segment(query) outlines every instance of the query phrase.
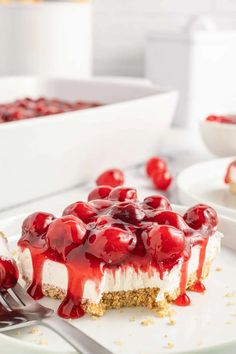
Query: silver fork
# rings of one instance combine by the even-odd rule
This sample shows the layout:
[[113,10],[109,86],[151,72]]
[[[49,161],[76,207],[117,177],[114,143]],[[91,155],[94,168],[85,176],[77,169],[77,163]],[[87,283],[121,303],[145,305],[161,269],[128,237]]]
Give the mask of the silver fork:
[[51,329],[57,333],[76,349],[79,353],[86,354],[112,354],[112,352],[108,350],[68,322],[60,318],[50,309],[33,300],[27,293],[19,283],[13,288],[0,293],[0,333],[15,329],[37,324],[43,325]]

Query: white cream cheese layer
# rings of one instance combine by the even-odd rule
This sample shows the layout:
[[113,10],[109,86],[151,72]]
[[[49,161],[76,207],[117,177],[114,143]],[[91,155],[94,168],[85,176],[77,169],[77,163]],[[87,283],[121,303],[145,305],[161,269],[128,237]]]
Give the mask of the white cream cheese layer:
[[[105,270],[101,282],[99,290],[94,280],[87,280],[84,287],[83,299],[89,300],[90,302],[99,303],[102,293],[117,291],[137,290],[138,289],[147,287],[160,289],[157,299],[158,302],[163,299],[165,293],[172,293],[179,288],[180,283],[182,262],[181,261],[169,271],[163,274],[163,279],[161,279],[158,271],[154,268],[150,270],[149,274],[141,271],[138,272],[131,267],[125,269],[119,268],[114,272],[109,270]],[[66,291],[68,282],[68,276],[66,266],[60,263],[48,260],[44,264],[42,278],[43,284],[48,284]],[[222,235],[218,230],[214,235],[210,237],[207,245],[206,252],[205,263],[214,260],[219,253]],[[30,251],[27,249],[19,253],[19,262],[22,275],[31,281],[33,272]],[[200,245],[192,247],[191,257],[188,266],[188,274],[189,276],[197,271],[199,264],[199,259]]]
[[8,248],[7,241],[7,240],[3,233],[0,232],[0,258],[4,259],[8,259],[12,260],[13,258],[13,257]]

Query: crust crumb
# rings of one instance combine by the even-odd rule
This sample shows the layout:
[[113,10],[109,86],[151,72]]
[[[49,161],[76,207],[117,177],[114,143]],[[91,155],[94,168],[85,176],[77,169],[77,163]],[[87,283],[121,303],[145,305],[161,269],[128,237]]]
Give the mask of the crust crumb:
[[235,302],[228,302],[227,301],[226,306],[234,306],[235,304]]
[[33,334],[40,334],[41,332],[39,328],[37,327],[33,327],[29,329],[31,330],[28,331],[28,333]]
[[155,324],[154,323],[154,319],[152,318],[148,319],[146,319],[141,321],[140,324],[144,326],[147,326]]
[[231,291],[233,292],[228,292],[223,296],[228,298],[235,297],[236,295],[235,291]]
[[222,268],[221,267],[217,267],[215,270],[215,271],[220,272],[222,271]]
[[136,321],[136,317],[134,316],[133,316],[129,318],[129,321],[132,322]]
[[122,340],[115,340],[114,343],[115,344],[118,346],[123,346],[123,344],[124,344]]
[[232,321],[226,321],[225,324],[230,325],[232,324]]
[[169,343],[168,341],[166,348],[171,349],[175,348],[174,347],[174,343],[170,341]]
[[176,320],[172,319],[174,318],[169,318],[168,322],[166,323],[170,326],[172,326],[176,324]]
[[48,343],[47,339],[43,338],[42,338],[35,340],[34,343],[40,345],[48,345]]

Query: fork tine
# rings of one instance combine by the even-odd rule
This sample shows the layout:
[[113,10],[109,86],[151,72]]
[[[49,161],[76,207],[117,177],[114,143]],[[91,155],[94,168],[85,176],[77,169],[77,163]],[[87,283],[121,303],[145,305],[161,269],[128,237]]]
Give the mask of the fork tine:
[[34,303],[34,301],[23,287],[18,283],[16,284],[11,290],[20,301],[23,305],[28,305]]
[[1,313],[5,313],[10,311],[10,309],[3,296],[2,295],[1,291],[0,294],[0,307]]
[[6,307],[1,303],[1,297],[0,300],[0,316],[7,313],[8,311]]
[[5,302],[11,310],[17,309],[23,306],[22,305],[22,304],[16,301],[12,295],[11,295],[9,291],[3,291],[5,292],[1,292],[1,296],[4,300]]

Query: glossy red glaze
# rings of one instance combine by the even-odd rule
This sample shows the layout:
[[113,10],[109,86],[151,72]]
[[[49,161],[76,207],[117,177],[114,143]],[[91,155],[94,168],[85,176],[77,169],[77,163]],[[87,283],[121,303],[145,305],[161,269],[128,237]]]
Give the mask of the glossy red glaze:
[[180,295],[175,299],[174,304],[178,306],[189,306],[191,302],[190,298],[189,297],[186,293],[184,293]]
[[113,187],[115,187],[120,186],[124,184],[124,173],[119,169],[113,168],[115,169],[112,169],[105,171],[97,178],[96,183],[98,186],[103,185],[107,185]]
[[[43,296],[42,285],[42,272],[45,261],[49,259],[64,264],[68,273],[68,286],[67,293],[58,310],[59,315],[65,318],[78,318],[84,314],[82,303],[85,283],[89,280],[94,281],[98,290],[105,270],[109,269],[114,271],[119,267],[125,272],[128,267],[132,267],[137,273],[141,270],[150,274],[150,266],[156,268],[162,279],[164,272],[170,271],[174,265],[178,264],[180,259],[184,262],[181,267],[180,296],[174,303],[181,305],[187,304],[188,298],[185,292],[186,287],[188,262],[191,252],[191,245],[197,242],[200,246],[199,265],[197,275],[200,282],[205,256],[205,251],[209,235],[201,234],[197,231],[188,227],[191,231],[186,238],[183,229],[187,226],[180,216],[169,210],[159,212],[152,208],[152,205],[159,207],[162,202],[149,197],[142,203],[131,201],[122,202],[104,199],[75,203],[66,208],[62,217],[55,219],[52,214],[44,213],[35,213],[31,215],[24,221],[22,229],[22,236],[18,243],[22,251],[27,248],[31,252],[33,269],[33,279],[28,289],[29,294],[38,299]],[[145,219],[146,213],[154,210],[159,216],[158,222],[151,222]],[[211,213],[205,213],[204,225],[211,221]],[[165,199],[164,204],[169,205]]]
[[89,193],[88,197],[88,201],[99,199],[107,199],[109,195],[112,190],[112,187],[106,185],[102,185],[95,188]]
[[205,288],[204,284],[199,281],[198,281],[192,286],[191,286],[190,290],[195,292],[202,293],[207,289]]
[[64,113],[69,111],[73,111],[101,106],[97,103],[90,103],[81,101],[75,102],[69,102],[61,100],[55,99],[40,98],[38,99],[24,98],[24,99],[13,101],[15,102],[4,104],[0,104],[0,123],[16,121],[26,119],[43,116]]
[[155,196],[151,196],[144,199],[143,206],[144,209],[154,209],[159,211],[162,210],[171,210],[171,206],[170,203],[167,198],[161,195],[153,195]]
[[136,201],[137,199],[137,193],[136,189],[133,188],[117,187],[113,189],[109,195],[109,200],[116,201],[121,201],[119,202],[128,201]]
[[163,172],[167,170],[167,165],[165,161],[159,157],[153,157],[149,159],[146,164],[146,172],[149,177],[152,177],[153,174],[157,172]]
[[97,215],[97,209],[91,204],[93,203],[88,203],[80,201],[70,205],[63,211],[63,215],[73,215],[81,219],[83,222],[88,223],[92,220],[93,217]]

